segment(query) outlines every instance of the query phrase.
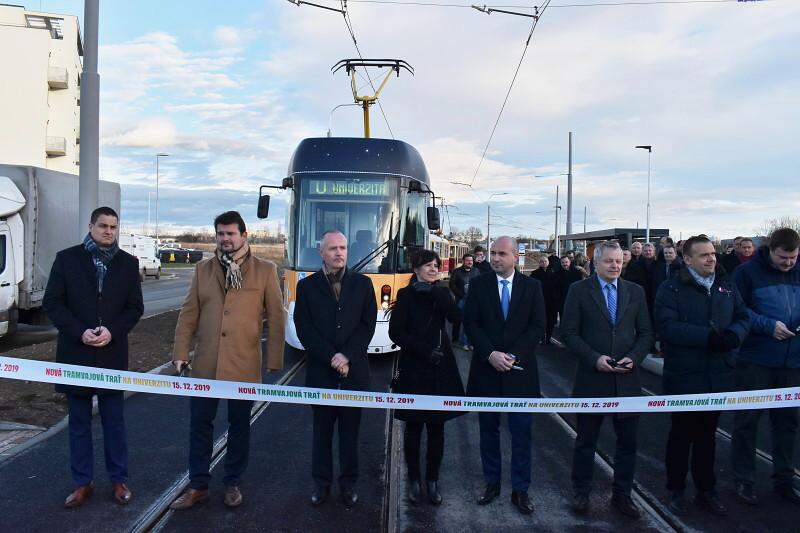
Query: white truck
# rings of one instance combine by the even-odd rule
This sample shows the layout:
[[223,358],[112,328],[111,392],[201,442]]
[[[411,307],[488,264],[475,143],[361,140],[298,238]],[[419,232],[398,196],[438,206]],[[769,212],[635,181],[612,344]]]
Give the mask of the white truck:
[[[0,165],[0,337],[14,332],[17,322],[46,325],[47,321],[41,306],[51,267],[58,251],[79,242],[77,235],[78,221],[78,176],[31,166]],[[99,204],[111,207],[119,213],[121,193],[119,184],[100,180],[99,193]],[[85,223],[88,232],[88,219]]]
[[145,280],[146,276],[153,276],[157,279],[160,279],[161,271],[161,262],[158,256],[158,249],[156,239],[146,236],[127,233],[119,235],[119,248],[132,255],[138,259],[140,276],[141,281]]

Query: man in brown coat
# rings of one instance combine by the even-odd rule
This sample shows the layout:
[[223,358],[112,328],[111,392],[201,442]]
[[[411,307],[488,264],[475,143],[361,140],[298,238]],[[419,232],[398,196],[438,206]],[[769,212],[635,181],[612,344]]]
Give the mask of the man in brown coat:
[[[197,265],[190,290],[185,300],[176,326],[173,363],[178,371],[189,368],[195,378],[262,383],[262,360],[261,345],[263,316],[266,312],[269,330],[266,363],[267,370],[280,370],[283,365],[284,331],[284,315],[276,265],[256,257],[249,251],[245,224],[239,212],[229,211],[218,216],[214,222],[217,246],[215,257],[202,260]],[[215,398],[192,397],[190,401],[190,437],[189,460],[190,484],[185,493],[171,505],[171,509],[187,509],[209,497],[210,466],[213,446],[213,425],[219,401]],[[248,463],[251,400],[228,400],[228,449],[224,464],[225,506],[236,507],[241,504],[242,496],[238,485]],[[196,335],[197,340],[190,366],[190,352]]]

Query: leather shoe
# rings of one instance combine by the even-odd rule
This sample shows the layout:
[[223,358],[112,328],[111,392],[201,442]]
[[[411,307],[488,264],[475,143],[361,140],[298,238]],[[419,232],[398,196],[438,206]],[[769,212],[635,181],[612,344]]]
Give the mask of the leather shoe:
[[427,481],[427,490],[429,502],[434,505],[440,505],[443,499],[438,489],[438,481]]
[[347,508],[355,506],[358,500],[358,496],[354,488],[343,488],[341,494],[341,499]]
[[313,506],[318,506],[324,503],[327,499],[330,491],[329,487],[316,487],[311,496],[311,502]]
[[781,497],[785,500],[790,502],[796,504],[800,505],[800,492],[790,484],[785,486],[781,486],[775,487],[775,492]]
[[611,499],[611,505],[617,510],[624,515],[634,519],[640,519],[640,512],[638,508],[634,503],[629,495],[614,494]]
[[512,490],[511,499],[512,504],[517,507],[520,513],[527,515],[533,513],[534,507],[528,496],[527,492]]
[[240,490],[237,486],[228,486],[225,490],[223,502],[224,502],[224,505],[230,508],[234,508],[240,506],[242,502],[242,494]]
[[125,483],[114,483],[112,487],[112,492],[114,500],[118,503],[122,505],[127,504],[130,500],[132,496],[131,492]]
[[735,492],[738,499],[749,505],[754,506],[758,506],[760,502],[753,489],[753,487],[751,484],[743,483],[736,483]]
[[197,504],[207,501],[209,497],[209,489],[201,489],[187,488],[182,495],[171,504],[169,509],[176,510],[184,510],[192,507]]
[[419,480],[410,480],[408,487],[408,497],[411,502],[416,505],[420,503],[422,498],[421,490],[421,486]]
[[570,506],[573,511],[578,514],[584,515],[588,513],[590,504],[588,495],[580,494],[575,494],[573,498]]
[[671,490],[670,493],[670,499],[668,505],[668,507],[671,511],[680,516],[684,516],[688,514],[688,510],[687,503],[684,490]]
[[499,496],[500,492],[500,483],[492,484],[490,483],[486,485],[484,493],[476,502],[480,505],[486,505],[490,503]]
[[64,506],[67,508],[75,508],[84,504],[92,495],[95,487],[94,482],[90,482],[89,484],[80,486],[74,489],[72,493],[69,494],[65,501]]
[[699,507],[717,516],[727,516],[729,510],[723,505],[714,491],[706,491],[704,492],[698,492],[695,498],[695,504]]

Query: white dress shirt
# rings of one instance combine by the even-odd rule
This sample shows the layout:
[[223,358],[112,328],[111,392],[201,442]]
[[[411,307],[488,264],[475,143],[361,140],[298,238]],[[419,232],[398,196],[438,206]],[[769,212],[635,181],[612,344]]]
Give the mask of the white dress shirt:
[[497,279],[498,293],[500,297],[500,301],[502,302],[502,298],[503,284],[500,282],[505,279],[509,281],[508,286],[507,284],[510,299],[512,292],[513,282],[515,271],[512,271],[512,275],[507,278],[504,278],[498,274],[496,274]]

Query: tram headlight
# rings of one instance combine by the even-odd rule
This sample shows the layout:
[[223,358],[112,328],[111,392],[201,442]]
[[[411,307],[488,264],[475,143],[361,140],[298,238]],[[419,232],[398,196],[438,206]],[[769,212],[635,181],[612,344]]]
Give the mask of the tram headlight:
[[389,307],[391,296],[392,289],[390,285],[383,285],[381,289],[381,308],[386,311]]

